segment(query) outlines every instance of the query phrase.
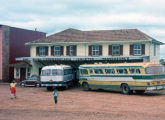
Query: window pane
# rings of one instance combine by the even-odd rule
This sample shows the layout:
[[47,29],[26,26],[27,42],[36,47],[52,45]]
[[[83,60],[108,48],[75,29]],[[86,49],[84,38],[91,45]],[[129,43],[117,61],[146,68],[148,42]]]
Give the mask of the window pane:
[[55,56],[60,56],[60,51],[61,53],[60,48],[60,46],[55,46],[54,48],[54,52]]
[[103,70],[101,69],[94,69],[95,74],[103,74]]
[[141,55],[141,44],[139,45],[134,45],[134,55]]
[[112,46],[113,52],[112,50],[113,55],[119,55],[120,51],[120,46],[118,45],[114,45]]
[[95,56],[99,56],[99,46],[92,46],[92,55]]
[[114,69],[105,69],[106,74],[114,74],[115,73]]
[[82,75],[87,75],[88,74],[88,70],[86,69],[81,69],[80,72]]
[[90,74],[93,74],[93,70],[91,68],[90,70]]
[[118,74],[128,74],[127,69],[124,69],[120,68],[122,69],[117,69]]
[[41,56],[45,56],[46,55],[45,50],[46,52],[46,48],[42,46],[40,48],[39,46],[39,51]]

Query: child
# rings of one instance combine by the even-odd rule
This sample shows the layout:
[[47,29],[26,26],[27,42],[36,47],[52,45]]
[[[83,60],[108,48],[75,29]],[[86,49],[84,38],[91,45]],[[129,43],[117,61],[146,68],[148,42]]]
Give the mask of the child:
[[10,85],[11,95],[11,99],[16,98],[16,88],[15,87],[17,83],[14,82],[16,81],[12,81],[12,83]]
[[54,97],[54,101],[56,105],[57,104],[58,96],[58,92],[55,88],[54,90],[54,94],[53,92]]

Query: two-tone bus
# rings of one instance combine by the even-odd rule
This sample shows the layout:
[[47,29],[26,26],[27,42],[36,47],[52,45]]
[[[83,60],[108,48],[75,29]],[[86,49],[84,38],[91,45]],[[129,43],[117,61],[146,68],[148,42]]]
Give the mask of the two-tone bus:
[[46,66],[42,68],[41,73],[40,80],[41,78],[41,86],[43,86],[47,87],[47,90],[52,90],[54,86],[55,87],[63,87],[68,88],[68,86],[73,84],[75,79],[74,76],[75,78],[74,72],[71,66],[67,65],[53,65],[51,66]]
[[79,82],[80,84],[83,88],[83,90],[98,89],[100,89],[121,90],[123,94],[128,94],[133,93],[134,90],[137,94],[142,94],[147,90],[158,90],[165,89],[165,75],[163,67],[160,63],[119,63],[117,64],[88,64],[80,65],[79,68]]

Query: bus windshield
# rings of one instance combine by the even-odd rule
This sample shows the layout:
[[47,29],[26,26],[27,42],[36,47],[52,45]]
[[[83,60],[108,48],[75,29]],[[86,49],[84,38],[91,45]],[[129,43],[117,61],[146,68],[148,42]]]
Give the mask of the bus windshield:
[[163,67],[161,66],[149,66],[151,67],[147,67],[145,70],[146,74],[161,74],[165,71],[163,71]]
[[42,76],[49,76],[54,75],[52,76],[59,75],[63,75],[63,71],[60,69],[48,69],[46,70],[42,70],[41,75]]

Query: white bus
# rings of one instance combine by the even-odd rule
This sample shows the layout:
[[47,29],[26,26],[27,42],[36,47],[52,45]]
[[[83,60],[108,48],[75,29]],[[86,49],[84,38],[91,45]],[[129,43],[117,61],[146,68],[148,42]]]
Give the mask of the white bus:
[[75,74],[74,76],[74,72],[71,66],[67,65],[53,65],[51,66],[46,66],[42,68],[41,73],[41,77],[40,75],[41,81],[41,86],[43,86],[47,87],[47,90],[52,90],[54,86],[55,87],[63,87],[68,88],[68,86],[73,84],[75,79],[74,78]]

